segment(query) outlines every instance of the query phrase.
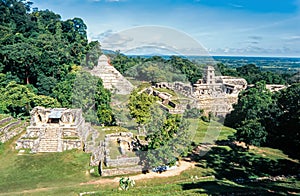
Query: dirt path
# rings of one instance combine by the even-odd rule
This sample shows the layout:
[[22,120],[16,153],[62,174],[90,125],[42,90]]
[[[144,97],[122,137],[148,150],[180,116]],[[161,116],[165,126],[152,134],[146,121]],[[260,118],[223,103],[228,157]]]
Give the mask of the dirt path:
[[[190,169],[188,168],[194,167],[194,163],[185,161],[181,161],[179,167],[175,169],[169,170],[159,174],[159,173],[152,172],[145,174],[141,174],[129,177],[132,179],[136,181],[144,179],[161,178],[174,176],[178,175],[185,170]],[[118,183],[120,179],[120,177],[115,177],[117,178],[109,179],[101,179],[94,181],[90,181],[86,183],[81,183],[81,185],[92,184],[107,184]]]
[[[173,176],[180,175],[180,173],[190,168],[194,168],[195,163],[186,161],[180,161],[180,165],[178,168],[174,169],[161,173],[162,174],[152,172],[145,174],[141,174],[133,176],[130,176],[130,178],[136,181],[144,179],[160,178],[169,177]],[[45,191],[57,189],[62,187],[49,187],[45,188],[39,188],[27,190],[20,191],[20,192],[0,193],[0,195],[6,196],[7,195],[19,195],[35,193],[43,191]],[[121,177],[117,177],[112,179],[107,179],[103,178],[95,181],[91,181],[83,183],[80,183],[80,185],[87,185],[114,184],[118,184]],[[75,185],[69,185],[71,186],[66,186],[68,187],[72,187]]]

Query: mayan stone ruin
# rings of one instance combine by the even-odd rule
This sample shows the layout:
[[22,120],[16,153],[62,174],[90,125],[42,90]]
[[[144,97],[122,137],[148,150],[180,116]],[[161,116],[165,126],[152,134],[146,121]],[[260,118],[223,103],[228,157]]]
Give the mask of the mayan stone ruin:
[[233,109],[233,104],[237,102],[239,92],[247,88],[247,83],[245,79],[228,76],[215,76],[215,70],[213,66],[207,66],[204,71],[204,75],[203,79],[199,79],[195,84],[191,85],[180,82],[168,83],[164,82],[155,84],[157,88],[166,88],[172,90],[189,98],[190,99],[183,101],[186,103],[176,104],[172,105],[173,101],[168,101],[174,109],[169,111],[181,112],[187,108],[196,108],[203,109],[205,113],[212,112],[213,115],[218,116],[224,116],[228,113]]
[[20,134],[24,129],[27,125],[26,122],[22,122],[22,121],[18,119],[14,119],[14,118],[10,116],[5,116],[7,117],[1,118],[0,123],[0,141],[1,143],[5,143],[7,141]]
[[133,86],[124,76],[109,63],[109,58],[105,55],[101,55],[98,60],[98,65],[94,67],[91,71],[92,76],[93,75],[101,78],[103,82],[104,88],[108,89],[117,94],[130,94],[134,87]]
[[137,142],[132,132],[117,132],[110,134],[106,134],[104,140],[100,140],[99,145],[93,145],[91,146],[87,145],[86,151],[91,153],[90,165],[99,167],[99,172],[101,176],[110,176],[115,175],[128,174],[137,172],[141,172],[143,167],[140,164],[140,157],[136,155],[137,147]]
[[81,109],[54,108],[53,109],[41,107],[35,107],[30,113],[31,117],[30,124],[27,128],[25,134],[17,141],[16,145],[16,149],[31,149],[31,152],[61,152],[66,150],[75,149],[83,149],[83,142],[85,138],[85,121],[82,115]]

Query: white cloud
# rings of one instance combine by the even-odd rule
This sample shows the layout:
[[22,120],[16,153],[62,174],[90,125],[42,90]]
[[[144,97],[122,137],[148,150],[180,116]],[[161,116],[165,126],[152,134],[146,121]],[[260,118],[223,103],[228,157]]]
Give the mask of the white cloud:
[[243,8],[244,6],[239,4],[235,4],[229,3],[228,5],[233,7],[236,8]]
[[106,0],[106,2],[120,2],[125,0]]

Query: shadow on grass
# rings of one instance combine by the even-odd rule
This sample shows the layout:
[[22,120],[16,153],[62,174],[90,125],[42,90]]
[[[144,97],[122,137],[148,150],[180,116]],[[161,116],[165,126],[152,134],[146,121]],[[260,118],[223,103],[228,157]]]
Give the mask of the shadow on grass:
[[294,187],[294,183],[290,182],[269,182],[251,183],[247,183],[242,186],[235,185],[231,183],[226,183],[226,181],[207,181],[209,182],[187,183],[182,185],[182,190],[187,191],[192,191],[197,194],[220,195],[294,195],[299,194],[300,188]]
[[246,187],[238,186],[222,181],[210,181],[206,182],[202,182],[194,183],[183,184],[181,188],[185,191],[190,190],[194,190],[194,192],[198,194],[218,195],[259,195],[263,194],[267,196],[268,192],[264,192],[260,190],[255,189],[251,187]]
[[214,176],[218,179],[223,179],[234,180],[238,178],[242,178],[246,179],[266,176],[291,175],[298,175],[300,172],[300,164],[284,159],[273,160],[268,158],[265,158],[249,152],[245,150],[241,147],[235,146],[229,147],[213,147],[206,155],[202,156],[194,157],[194,160],[198,162],[197,166],[205,168],[213,168],[215,172]]
[[[251,153],[242,148],[242,147],[230,145],[231,146],[222,146],[214,147],[203,156],[193,156],[194,161],[198,162],[197,166],[203,168],[210,168],[214,170],[210,175],[214,175],[217,180],[216,181],[208,182],[188,183],[182,185],[183,190],[189,190],[193,189],[200,193],[206,193],[210,195],[230,195],[231,193],[235,195],[268,195],[277,194],[284,195],[295,192],[300,193],[299,183],[300,165],[297,163],[284,159],[280,159],[274,160],[256,155],[258,154]],[[262,179],[258,177],[268,177],[270,176],[283,176],[282,179],[274,182],[270,178]],[[287,178],[289,177],[298,175],[298,179]],[[246,190],[246,194],[244,194]],[[223,183],[228,182],[230,183]]]

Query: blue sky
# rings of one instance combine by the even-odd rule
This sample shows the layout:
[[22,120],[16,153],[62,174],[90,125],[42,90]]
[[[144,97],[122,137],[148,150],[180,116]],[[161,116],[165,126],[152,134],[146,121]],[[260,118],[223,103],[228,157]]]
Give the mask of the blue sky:
[[267,56],[300,56],[300,0],[171,0],[63,0],[33,0],[34,6],[40,9],[48,9],[60,14],[63,19],[78,17],[82,18],[88,26],[88,36],[90,40],[102,39],[109,34],[122,31],[128,29],[147,25],[164,27],[168,27],[179,31],[185,33],[194,39],[200,44],[212,55]]

